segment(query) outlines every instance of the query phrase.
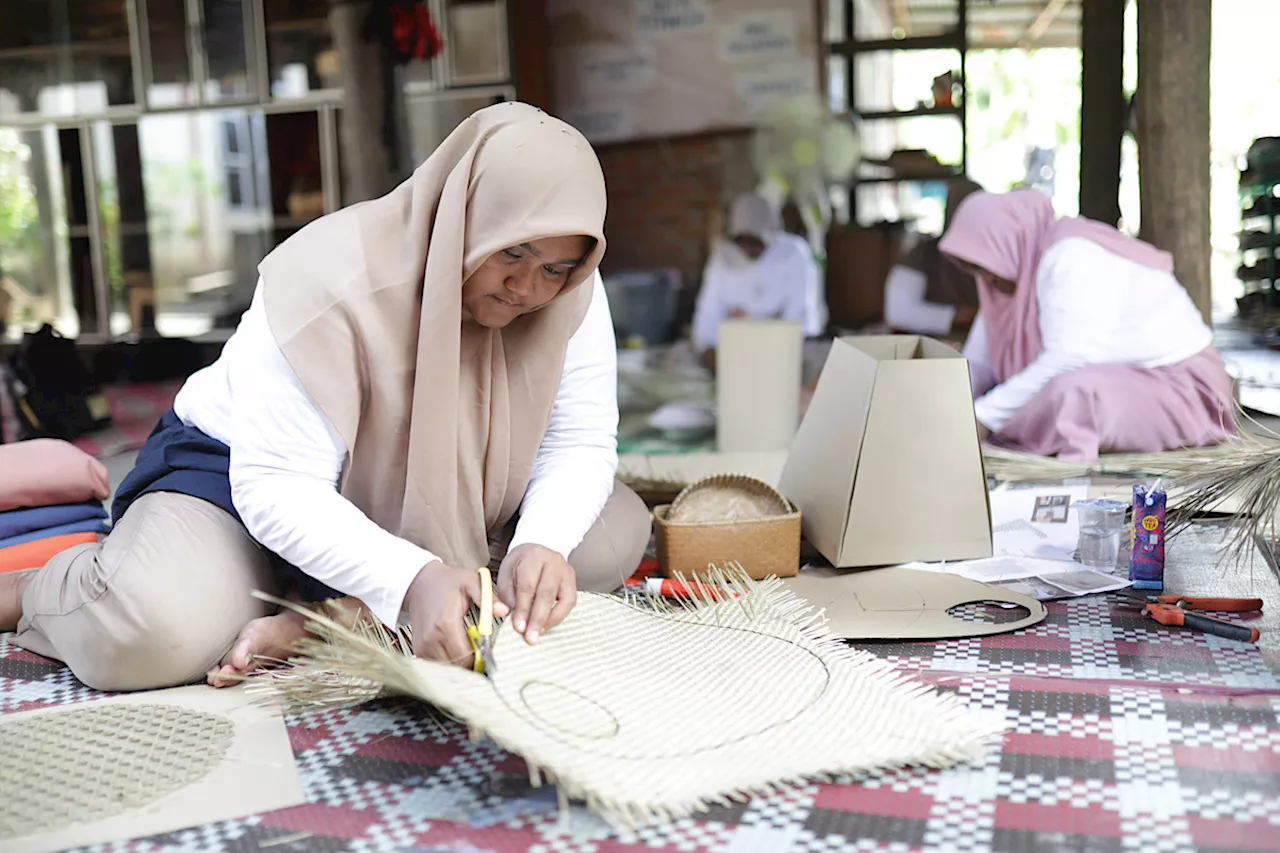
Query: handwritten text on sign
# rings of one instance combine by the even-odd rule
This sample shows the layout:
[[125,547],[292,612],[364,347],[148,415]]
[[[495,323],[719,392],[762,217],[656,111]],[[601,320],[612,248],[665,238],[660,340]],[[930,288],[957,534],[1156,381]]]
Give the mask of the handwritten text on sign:
[[787,9],[741,13],[729,22],[718,27],[718,39],[719,59],[728,62],[737,62],[789,58],[797,54],[794,11]]
[[635,32],[651,35],[656,35],[701,30],[709,25],[711,17],[708,0],[632,0]]
[[657,73],[656,63],[650,52],[638,45],[633,47],[605,44],[583,46],[576,51],[576,57],[579,81],[585,92],[591,95],[603,95],[646,91],[653,86]]

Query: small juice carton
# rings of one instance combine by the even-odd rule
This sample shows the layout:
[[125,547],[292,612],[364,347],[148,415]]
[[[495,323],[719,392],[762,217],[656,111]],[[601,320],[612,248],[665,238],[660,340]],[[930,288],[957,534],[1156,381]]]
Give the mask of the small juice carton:
[[1138,484],[1134,486],[1133,499],[1133,544],[1130,561],[1129,577],[1135,589],[1162,590],[1165,558],[1166,493],[1158,479],[1155,484],[1148,486]]

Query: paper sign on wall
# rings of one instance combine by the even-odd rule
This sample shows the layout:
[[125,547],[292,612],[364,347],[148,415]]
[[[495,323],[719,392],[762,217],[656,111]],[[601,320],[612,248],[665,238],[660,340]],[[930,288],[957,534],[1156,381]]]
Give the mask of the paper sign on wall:
[[814,3],[789,0],[547,0],[552,46],[555,112],[574,124],[596,143],[643,137],[662,137],[752,126],[788,98],[820,92],[819,34]]
[[635,32],[642,34],[657,34],[680,33],[705,29],[710,24],[711,14],[707,0],[632,0]]
[[792,57],[802,53],[796,40],[794,11],[789,8],[742,14],[719,27],[717,49],[721,62],[746,62],[763,59],[768,60]]

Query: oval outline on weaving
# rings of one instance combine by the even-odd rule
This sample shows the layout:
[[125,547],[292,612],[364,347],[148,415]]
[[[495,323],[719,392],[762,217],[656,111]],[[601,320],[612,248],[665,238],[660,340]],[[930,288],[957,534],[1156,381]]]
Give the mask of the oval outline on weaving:
[[[618,736],[604,740],[588,738],[546,721],[542,717],[527,713],[511,697],[521,696],[525,685],[537,679],[506,686],[501,683],[510,672],[511,662],[498,662],[490,678],[494,693],[506,708],[532,728],[568,747],[575,748],[589,747],[600,755],[622,760],[655,760],[690,756],[713,752],[731,744],[740,743],[792,724],[821,701],[831,686],[831,668],[819,653],[796,641],[757,629],[719,624],[703,624],[691,621],[687,612],[664,613],[647,609],[610,595],[587,593],[580,597],[579,608],[587,597],[647,619],[679,623],[692,628],[732,632],[739,636],[747,635],[784,646],[812,663],[820,681],[810,695],[778,716],[749,727],[733,736],[710,741],[703,739],[698,746],[658,752],[653,747],[666,741],[644,741],[634,750],[612,750],[607,747],[615,744]],[[604,704],[572,688],[554,683],[554,686],[599,706],[618,722],[618,734],[624,734],[625,728],[623,717]],[[525,642],[513,633],[508,641],[521,649]],[[494,638],[494,654],[498,653],[498,643],[505,631]],[[543,635],[544,644],[550,635]]]
[[[525,682],[520,686],[519,694],[525,707],[534,718],[542,721],[548,726],[567,735],[590,740],[606,740],[617,736],[621,731],[621,724],[617,715],[602,704],[572,689],[547,681],[534,680]],[[592,735],[565,730],[554,722],[542,716],[535,707],[530,705],[528,693],[530,689],[539,687],[548,688],[567,694],[596,709],[611,722],[612,730],[608,734]]]

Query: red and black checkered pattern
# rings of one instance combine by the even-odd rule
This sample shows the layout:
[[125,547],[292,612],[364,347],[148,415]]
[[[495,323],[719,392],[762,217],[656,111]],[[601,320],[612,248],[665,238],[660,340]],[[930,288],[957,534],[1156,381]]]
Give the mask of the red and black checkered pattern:
[[[579,808],[560,816],[554,789],[532,787],[524,763],[488,742],[472,743],[461,726],[435,718],[421,704],[390,702],[290,719],[289,729],[309,805],[115,845],[118,849],[180,851],[425,851],[584,853],[667,850],[685,853],[834,853],[838,851],[1280,851],[1280,662],[1249,646],[1155,625],[1103,598],[1050,604],[1047,621],[1017,634],[931,644],[884,644],[867,646],[943,689],[956,692],[974,709],[1003,716],[1008,729],[1002,743],[982,764],[941,771],[899,771],[813,784],[665,825],[619,835]],[[64,668],[10,646],[0,638],[0,710],[5,713],[92,697]]]

